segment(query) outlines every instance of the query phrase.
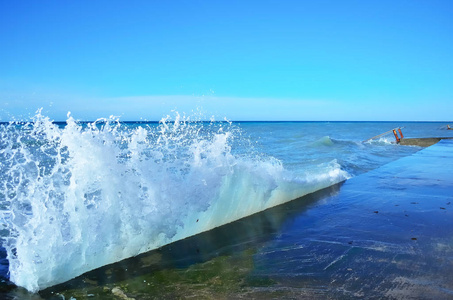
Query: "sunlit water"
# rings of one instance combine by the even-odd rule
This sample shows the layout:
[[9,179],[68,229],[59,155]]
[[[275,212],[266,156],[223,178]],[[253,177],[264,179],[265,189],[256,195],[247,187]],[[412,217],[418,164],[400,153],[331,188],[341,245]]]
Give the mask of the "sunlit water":
[[70,116],[65,124],[56,124],[38,113],[32,123],[0,124],[0,195],[2,226],[2,243],[8,259],[9,281],[32,292],[61,283],[91,270],[131,257],[234,221],[348,179],[415,152],[422,148],[396,145],[392,134],[367,142],[362,141],[396,127],[404,126],[403,133],[408,137],[439,136],[452,136],[444,123],[334,122],[193,122],[176,114],[157,123],[122,123],[113,118],[99,120],[93,123],[79,123]]

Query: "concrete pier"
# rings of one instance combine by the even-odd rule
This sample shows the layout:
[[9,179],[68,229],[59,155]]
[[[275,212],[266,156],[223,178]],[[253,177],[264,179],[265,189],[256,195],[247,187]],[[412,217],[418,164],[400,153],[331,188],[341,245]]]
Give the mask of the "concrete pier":
[[399,143],[400,145],[417,146],[424,147],[428,147],[435,144],[441,140],[452,139],[453,139],[453,137],[433,137],[431,138],[405,138],[401,139]]

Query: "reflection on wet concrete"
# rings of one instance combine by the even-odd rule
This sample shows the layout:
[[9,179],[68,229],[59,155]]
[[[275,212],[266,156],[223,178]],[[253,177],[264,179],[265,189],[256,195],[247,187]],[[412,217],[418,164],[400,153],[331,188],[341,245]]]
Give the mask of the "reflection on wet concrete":
[[172,299],[184,298],[207,299],[276,299],[355,299],[453,299],[453,141],[441,141],[440,143],[368,173],[286,204],[133,258],[89,272],[73,280],[33,295],[12,287],[6,295],[18,299],[61,299],[62,294],[66,299]]

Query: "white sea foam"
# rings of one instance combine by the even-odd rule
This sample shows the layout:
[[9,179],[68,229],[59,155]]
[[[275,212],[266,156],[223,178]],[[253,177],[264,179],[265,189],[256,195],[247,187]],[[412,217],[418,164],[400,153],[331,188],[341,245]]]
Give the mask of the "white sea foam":
[[38,112],[32,124],[1,126],[0,162],[1,180],[0,186],[1,216],[10,236],[4,238],[3,244],[7,251],[11,281],[31,291],[36,291],[68,280],[95,268],[115,262],[233,221],[346,179],[349,175],[334,161],[319,167],[318,171],[299,172],[297,176],[286,170],[277,159],[247,152],[243,149],[232,151],[233,140],[239,136],[239,131],[223,123],[192,123],[176,114],[175,120],[163,119],[158,126],[130,127],[121,124],[113,117],[86,125],[79,124],[69,115],[66,127],[60,128]]
[[383,136],[385,137],[380,137],[379,139],[375,139],[364,142],[367,144],[382,145],[392,145],[396,143],[394,137],[387,137]]

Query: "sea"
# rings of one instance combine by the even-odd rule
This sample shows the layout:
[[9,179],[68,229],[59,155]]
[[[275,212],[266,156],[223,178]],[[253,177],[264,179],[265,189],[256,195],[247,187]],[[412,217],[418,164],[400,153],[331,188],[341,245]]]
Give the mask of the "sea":
[[[0,123],[0,239],[0,296],[6,299],[109,299],[113,296],[119,299],[130,299],[127,294],[141,294],[137,299],[182,298],[247,298],[243,290],[271,285],[266,276],[248,278],[258,245],[263,246],[277,234],[279,226],[292,216],[282,208],[298,199],[333,187],[338,188],[340,183],[422,150],[417,146],[402,146],[397,143],[392,129],[399,128],[404,137],[453,137],[453,130],[447,130],[447,122],[274,122],[258,121],[201,120],[174,113],[157,122],[126,122],[114,117],[102,118],[92,122],[78,121],[69,115],[65,122],[55,122],[39,112],[28,122]],[[264,222],[262,216],[272,209],[278,212],[269,218]]]

